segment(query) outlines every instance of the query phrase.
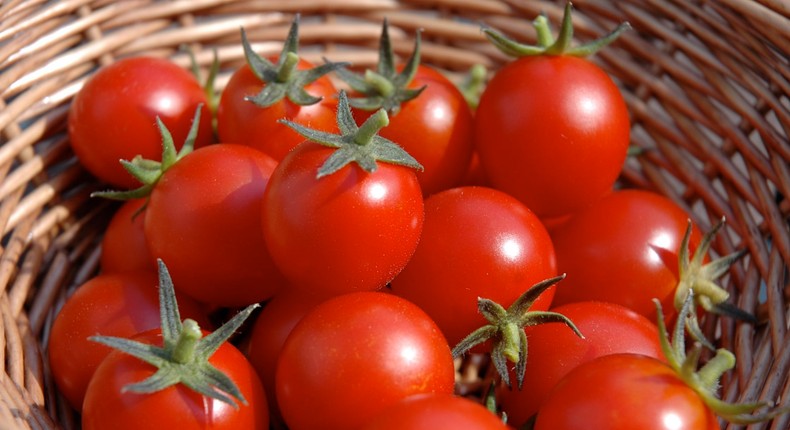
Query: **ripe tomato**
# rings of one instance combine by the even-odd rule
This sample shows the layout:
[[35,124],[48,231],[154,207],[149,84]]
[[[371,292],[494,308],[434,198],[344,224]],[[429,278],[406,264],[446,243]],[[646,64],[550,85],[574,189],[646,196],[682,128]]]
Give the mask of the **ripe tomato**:
[[[103,359],[111,352],[110,348],[88,340],[89,336],[99,334],[111,336],[129,337],[141,331],[156,328],[161,324],[158,301],[158,280],[154,271],[129,271],[121,273],[100,274],[77,288],[60,309],[53,322],[48,342],[47,353],[52,374],[59,390],[74,409],[81,410],[86,389],[93,374]],[[183,316],[197,320],[203,327],[210,327],[207,317],[196,303],[184,297],[179,302]]]
[[501,386],[497,390],[497,399],[501,408],[507,415],[509,424],[520,427],[536,412],[550,391],[562,377],[579,365],[600,356],[624,352],[637,353],[663,360],[657,325],[642,315],[622,306],[610,303],[586,301],[567,304],[550,310],[564,315],[572,321],[584,336],[582,339],[562,324],[543,324],[527,327],[525,331],[529,342],[529,354],[526,365],[523,390]]
[[361,429],[366,430],[398,430],[402,429],[417,430],[453,429],[476,430],[504,430],[510,428],[498,417],[492,413],[482,405],[470,399],[453,395],[433,394],[435,395],[414,395],[385,410],[376,416]]
[[[182,145],[189,131],[194,114],[199,104],[203,105],[201,111],[204,118],[211,118],[206,95],[201,86],[189,72],[166,59],[149,57],[132,57],[119,60],[97,71],[75,95],[68,115],[68,128],[71,147],[82,165],[92,174],[111,185],[126,189],[134,188],[140,184],[120,165],[119,160],[130,160],[139,155],[146,159],[159,160],[162,152],[161,137],[154,118],[159,117],[171,132],[178,147]],[[195,147],[201,147],[213,141],[211,122],[207,120],[200,124]]]
[[486,177],[491,185],[516,197],[542,218],[564,215],[591,203],[609,191],[620,173],[629,145],[630,124],[627,107],[617,86],[605,72],[588,60],[578,57],[541,55],[534,57],[522,57],[501,68],[489,82],[482,95],[475,117],[475,143]]
[[685,429],[712,430],[720,428],[717,418],[696,392],[683,382],[667,364],[654,358],[638,354],[623,353],[602,356],[580,365],[567,374],[549,394],[538,413],[535,425],[535,430],[569,430],[574,429],[606,430],[633,429],[656,430]]
[[[500,191],[484,187],[458,187],[429,196],[425,201],[425,220],[420,241],[414,254],[404,269],[391,283],[393,292],[415,303],[428,313],[441,329],[451,345],[455,345],[477,328],[485,325],[486,321],[478,311],[477,302],[478,296],[492,300],[507,308],[530,287],[557,274],[554,250],[550,237],[538,218],[525,206],[514,198]],[[554,287],[549,287],[533,305],[531,310],[547,310],[552,300]]]
[[246,146],[235,144],[216,144],[196,150],[188,154],[166,170],[151,192],[144,222],[145,234],[152,256],[165,260],[177,289],[197,300],[221,306],[241,306],[262,301],[272,296],[284,282],[269,255],[261,231],[261,200],[276,162],[266,154]]
[[[86,430],[166,428],[175,429],[238,429],[267,430],[269,425],[266,396],[261,383],[254,370],[242,353],[231,344],[224,342],[208,361],[235,382],[248,404],[236,407],[227,403],[206,397],[181,383],[153,393],[140,393],[122,390],[125,386],[145,380],[155,372],[156,368],[140,359],[118,351],[111,352],[97,369],[87,390],[82,417],[82,428]],[[155,329],[140,333],[132,339],[149,344],[162,345],[161,330]]]
[[125,201],[115,212],[102,237],[100,264],[102,272],[117,272],[133,270],[145,270],[154,271],[156,267],[146,241],[143,227],[144,213],[140,212],[146,202],[145,198]]
[[368,173],[355,163],[346,165],[334,173],[317,178],[318,171],[335,149],[307,141],[295,148],[282,160],[273,172],[263,199],[263,234],[272,258],[293,287],[334,294],[365,290],[376,290],[386,285],[407,263],[419,241],[424,215],[422,192],[416,177],[411,168],[384,162],[379,162],[377,170]]
[[435,323],[415,305],[391,294],[379,292],[357,292],[334,297],[318,305],[295,326],[282,349],[275,377],[277,400],[286,423],[291,430],[314,429],[357,429],[386,408],[411,395],[426,393],[452,394],[454,387],[454,368],[450,349]]
[[[557,289],[554,300],[555,306],[577,301],[596,300],[617,303],[630,308],[654,322],[657,318],[652,298],[658,298],[662,303],[666,319],[670,321],[675,313],[674,294],[678,281],[678,254],[681,242],[688,225],[689,214],[668,198],[653,192],[642,190],[621,190],[612,193],[594,204],[577,213],[551,231],[557,257],[558,270],[568,275]],[[693,229],[689,245],[693,252],[701,238],[700,231]]]

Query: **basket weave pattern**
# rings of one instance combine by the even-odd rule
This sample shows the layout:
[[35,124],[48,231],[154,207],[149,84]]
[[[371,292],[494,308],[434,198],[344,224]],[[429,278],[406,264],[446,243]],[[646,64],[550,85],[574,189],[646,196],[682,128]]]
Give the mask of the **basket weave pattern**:
[[[509,60],[487,43],[477,24],[482,21],[527,43],[535,40],[530,20],[543,11],[553,23],[559,22],[564,2],[515,0],[251,0],[115,1],[103,0],[11,0],[0,3],[0,225],[3,233],[0,251],[0,360],[5,372],[0,375],[0,428],[78,428],[75,416],[58,397],[45,364],[48,328],[60,305],[73,289],[97,273],[100,235],[113,206],[88,195],[102,186],[81,169],[70,150],[65,125],[70,99],[96,68],[125,56],[144,54],[170,57],[187,68],[190,59],[179,46],[189,44],[202,68],[207,68],[216,49],[221,65],[218,89],[244,60],[238,30],[244,26],[255,50],[263,55],[278,53],[294,13],[301,12],[300,54],[319,63],[322,57],[364,66],[374,64],[382,17],[388,17],[395,53],[410,53],[415,30],[423,29],[423,60],[456,79],[477,62],[492,70]],[[575,5],[576,38],[589,41],[626,20],[634,27],[593,57],[620,85],[632,115],[632,143],[645,151],[629,160],[622,176],[622,184],[660,191],[685,207],[703,231],[725,216],[725,233],[717,235],[713,251],[720,256],[745,247],[749,251],[722,281],[739,307],[759,315],[758,325],[708,317],[704,328],[722,346],[736,352],[737,368],[723,379],[722,396],[726,401],[790,398],[790,332],[788,328],[788,271],[790,252],[790,4],[783,0],[620,0],[576,0]],[[787,429],[790,421],[786,416],[753,428]]]

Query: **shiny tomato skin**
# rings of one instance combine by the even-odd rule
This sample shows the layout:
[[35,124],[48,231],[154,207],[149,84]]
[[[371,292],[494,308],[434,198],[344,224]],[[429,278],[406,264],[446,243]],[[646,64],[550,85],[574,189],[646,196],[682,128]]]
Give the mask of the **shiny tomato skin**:
[[[399,110],[389,115],[390,123],[378,133],[403,147],[407,152],[423,165],[424,170],[416,173],[424,194],[428,196],[439,191],[459,185],[464,179],[471,159],[473,148],[473,114],[465,99],[453,82],[431,67],[420,65],[408,88],[414,89],[426,86],[416,98],[402,103]],[[360,123],[372,113],[357,109],[354,113]]]
[[140,183],[123,168],[119,160],[130,160],[139,154],[147,159],[160,160],[162,152],[161,136],[156,124],[156,116],[160,118],[171,133],[177,148],[182,146],[192,124],[197,105],[202,104],[200,124],[195,147],[205,146],[213,141],[211,114],[206,94],[194,76],[168,59],[149,57],[130,57],[115,62],[98,70],[75,95],[68,115],[68,129],[71,147],[82,165],[95,176],[113,186],[128,189],[139,187]]
[[520,58],[501,68],[487,84],[475,114],[475,145],[487,178],[491,185],[516,197],[542,218],[568,214],[596,200],[611,189],[622,168],[629,144],[630,122],[627,107],[617,86],[603,70],[586,59],[568,56],[537,56]]
[[[242,353],[226,341],[208,361],[233,380],[247,401],[246,405],[238,403],[238,409],[226,403],[205,397],[182,384],[178,384],[157,392],[149,394],[122,391],[124,386],[144,380],[153,374],[156,370],[153,366],[125,353],[113,351],[99,366],[87,390],[82,418],[83,430],[126,429],[148,429],[152,428],[173,429],[238,429],[265,430],[269,428],[269,423],[266,396],[261,383],[254,370]],[[145,343],[161,346],[162,340],[160,329],[141,332],[132,338]]]
[[410,397],[383,411],[366,424],[361,430],[399,430],[403,429],[416,430],[454,429],[475,430],[505,430],[511,428],[481,404],[468,398],[452,395],[432,394],[434,395],[417,395]]
[[142,209],[146,203],[146,199],[134,199],[124,202],[114,213],[104,233],[101,245],[100,265],[102,272],[118,272],[134,270],[156,270],[155,260],[150,253],[145,237],[143,224],[144,216]]
[[535,425],[535,430],[629,430],[633,429],[648,430],[716,430],[720,428],[717,418],[697,394],[682,381],[667,364],[654,358],[638,354],[624,353],[599,357],[579,366],[566,375],[551,392],[538,413]]
[[348,292],[377,290],[385,286],[407,263],[419,241],[424,215],[424,207],[421,189],[413,171],[407,167],[380,162],[376,171],[368,173],[355,164],[348,165],[334,173],[316,179],[318,169],[334,150],[308,141],[299,145],[282,160],[273,173],[263,200],[263,229],[265,241],[273,259],[293,288],[310,290],[318,294],[339,294]]
[[[666,319],[671,320],[675,314],[674,293],[678,280],[678,251],[688,224],[689,215],[670,199],[654,192],[645,190],[628,189],[614,192],[569,218],[551,232],[557,255],[558,269],[568,275],[557,289],[554,300],[555,306],[577,301],[594,300],[616,303],[628,307],[655,322],[656,316],[653,298],[661,299]],[[700,231],[694,227],[689,245],[693,252],[701,238]]]
[[318,305],[296,325],[283,346],[275,377],[276,394],[281,411],[289,430],[318,429],[358,429],[378,413],[411,395],[432,393],[451,394],[454,388],[454,366],[449,346],[434,322],[414,304],[388,293],[378,292],[355,292],[334,297]]
[[[54,319],[49,337],[47,353],[52,374],[59,390],[75,410],[81,410],[89,381],[102,360],[111,352],[111,348],[88,340],[89,336],[100,334],[109,336],[130,337],[141,331],[152,329],[160,326],[158,291],[158,279],[155,271],[128,271],[122,273],[100,274],[79,286],[63,305]],[[178,297],[181,315],[197,320],[203,327],[210,327],[208,319],[198,304],[186,297]]]
[[277,163],[264,153],[243,145],[222,143],[199,149],[182,158],[163,174],[151,193],[144,221],[145,235],[152,255],[163,260],[168,267],[176,289],[199,301],[220,306],[243,306],[262,301],[272,296],[285,283],[266,249],[261,229],[261,200],[271,175]]
[[[276,122],[283,118],[316,129],[329,132],[336,132],[336,95],[337,91],[331,81],[325,76],[306,86],[305,90],[313,96],[322,97],[321,101],[315,104],[302,106],[295,104],[286,98],[268,107],[260,107],[244,98],[257,95],[265,85],[252,71],[248,65],[243,65],[232,75],[222,93],[217,111],[217,130],[220,141],[237,143],[247,145],[263,151],[279,162],[295,146],[305,139],[286,125]],[[306,69],[314,67],[310,62],[300,59],[296,69]]]
[[658,328],[655,324],[642,315],[622,306],[610,303],[586,301],[555,307],[550,309],[569,318],[586,338],[580,338],[563,324],[543,324],[527,327],[525,331],[529,342],[529,347],[523,389],[509,389],[505,386],[498,387],[497,399],[502,410],[507,413],[508,423],[517,427],[523,425],[536,412],[553,387],[570,371],[581,364],[600,356],[625,352],[642,354],[665,361],[659,341]]
[[[534,284],[557,275],[555,255],[550,237],[538,218],[522,203],[503,192],[491,188],[470,186],[453,188],[430,196],[425,200],[425,220],[420,241],[414,254],[405,268],[391,283],[392,291],[418,305],[435,320],[452,346],[475,330],[487,323],[477,309],[477,298],[481,297],[493,300],[506,308]],[[531,310],[548,310],[556,287],[549,287],[533,305]]]

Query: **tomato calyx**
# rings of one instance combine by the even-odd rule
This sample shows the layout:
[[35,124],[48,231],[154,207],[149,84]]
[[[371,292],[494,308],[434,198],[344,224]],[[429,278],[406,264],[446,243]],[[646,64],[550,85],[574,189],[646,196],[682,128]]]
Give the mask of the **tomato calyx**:
[[379,45],[379,56],[377,66],[375,71],[368,69],[362,74],[355,73],[345,69],[338,70],[336,74],[354,90],[365,96],[352,98],[349,102],[353,107],[370,111],[382,108],[386,110],[388,114],[393,115],[399,111],[402,103],[414,99],[424,90],[426,86],[415,89],[406,88],[414,78],[420,63],[421,32],[417,31],[415,38],[415,44],[411,55],[402,70],[398,73],[395,66],[395,58],[388,31],[388,21],[384,18]]
[[[713,239],[726,221],[723,217],[715,226],[703,236],[695,252],[690,256],[689,244],[692,230],[692,221],[688,220],[688,226],[681,241],[679,253],[679,279],[674,298],[674,305],[677,310],[681,309],[693,290],[695,303],[707,312],[728,316],[747,322],[756,322],[756,316],[727,302],[731,294],[714,282],[726,273],[734,262],[744,255],[747,250],[743,249],[705,263],[704,259],[710,248]],[[699,326],[696,307],[691,307],[690,316],[687,320],[689,332],[694,338],[713,351],[713,345],[705,339]]]
[[580,57],[587,57],[616,40],[622,32],[630,28],[630,24],[626,22],[619,24],[614,30],[600,38],[577,46],[570,46],[573,39],[572,6],[571,2],[567,2],[564,11],[562,23],[557,38],[553,37],[548,19],[545,14],[541,14],[532,22],[536,31],[537,43],[533,45],[524,44],[514,41],[499,31],[483,24],[482,31],[491,42],[502,52],[509,56],[518,57],[549,55],[555,56],[564,55]]
[[402,148],[395,143],[377,134],[379,130],[389,124],[389,118],[384,108],[380,109],[366,120],[361,126],[357,126],[352,114],[348,98],[344,90],[340,90],[337,114],[337,122],[340,134],[332,133],[311,129],[295,122],[283,119],[278,120],[311,141],[328,147],[337,148],[328,158],[324,164],[318,169],[317,178],[332,174],[350,163],[354,162],[367,172],[372,174],[377,168],[377,162],[380,161],[422,170],[422,165]]
[[458,86],[458,87],[471,109],[476,109],[478,105],[486,83],[486,79],[488,72],[486,68],[483,64],[475,63],[468,71]]
[[347,67],[348,63],[340,63],[328,62],[307,70],[298,70],[299,56],[297,52],[299,43],[298,38],[299,14],[296,14],[276,64],[254,52],[244,29],[241,29],[242,44],[247,63],[255,76],[265,83],[262,90],[255,96],[249,96],[244,98],[260,107],[268,107],[287,97],[287,99],[295,104],[303,106],[317,103],[322,100],[322,97],[313,96],[306,91],[305,87],[328,73]]
[[771,408],[775,406],[770,402],[729,403],[719,399],[716,394],[721,376],[728,371],[734,368],[736,361],[735,354],[724,348],[719,348],[713,357],[700,367],[699,362],[703,347],[700,341],[696,341],[687,353],[684,328],[688,325],[683,321],[693,318],[694,298],[694,290],[689,290],[680,310],[673,331],[671,340],[664,320],[661,303],[658,299],[653,299],[657,309],[657,322],[661,347],[669,366],[673,369],[680,379],[696,392],[707,406],[720,417],[734,424],[751,424],[766,421],[786,412],[790,411],[790,405],[770,409],[761,413],[755,413],[758,409],[766,407]]
[[140,393],[153,393],[180,383],[207,397],[222,401],[238,409],[237,400],[246,406],[247,402],[235,383],[226,375],[209,363],[209,359],[230,337],[259,305],[253,304],[241,311],[215,331],[203,337],[201,329],[196,321],[189,319],[181,321],[172,281],[165,265],[160,258],[159,263],[159,291],[161,326],[163,346],[159,347],[129,339],[109,336],[93,336],[89,339],[133,356],[156,367],[157,371],[145,380],[124,386],[122,390]]
[[528,311],[540,294],[553,285],[565,278],[565,274],[545,280],[534,285],[512,303],[508,309],[491,300],[483,298],[478,298],[478,310],[490,323],[477,329],[457,344],[452,351],[453,357],[458,358],[475,346],[488,340],[493,342],[491,357],[495,368],[505,384],[511,387],[507,363],[512,362],[516,364],[516,376],[518,388],[522,388],[526,368],[528,344],[524,328],[530,326],[546,323],[558,322],[566,324],[579,338],[585,338],[572,321],[560,313],[548,311]]

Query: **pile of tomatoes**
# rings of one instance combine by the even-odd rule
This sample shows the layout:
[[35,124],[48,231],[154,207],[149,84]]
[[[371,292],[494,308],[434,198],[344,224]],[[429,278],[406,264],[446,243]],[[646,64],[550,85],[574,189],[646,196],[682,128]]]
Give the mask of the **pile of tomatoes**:
[[[83,428],[287,428],[291,429],[516,428],[533,422],[536,428],[718,428],[716,417],[695,392],[673,375],[662,350],[654,298],[660,300],[666,321],[673,321],[682,247],[697,248],[702,235],[688,224],[688,213],[667,198],[651,192],[615,186],[629,148],[629,113],[617,86],[607,74],[566,44],[569,34],[545,42],[540,51],[515,59],[491,75],[478,103],[470,104],[454,83],[419,59],[419,32],[412,57],[402,62],[393,57],[384,22],[379,64],[371,71],[331,62],[315,66],[298,56],[298,18],[279,56],[262,59],[243,38],[248,64],[236,70],[217,98],[194,75],[163,58],[125,58],[99,70],[74,97],[69,118],[69,142],[82,165],[112,190],[97,195],[124,200],[108,225],[102,244],[101,272],[74,292],[57,314],[47,346],[52,374],[66,402],[82,414]],[[474,331],[488,333],[470,351],[505,361],[504,373],[489,394],[494,406],[456,394],[453,348]],[[198,323],[205,341],[241,308],[252,316],[226,341],[163,364],[183,351],[168,335]],[[193,372],[210,396],[180,382],[143,393],[127,388],[168,366],[202,369],[202,359],[224,374]],[[95,335],[131,338],[159,346],[148,363],[94,341]],[[160,313],[160,284],[171,279],[178,302]],[[517,309],[507,309],[534,286],[551,278],[554,283]],[[486,28],[493,41],[513,53],[523,47]],[[227,387],[226,376],[239,391],[221,393],[204,387]],[[628,386],[643,375],[660,375],[657,381]]]

